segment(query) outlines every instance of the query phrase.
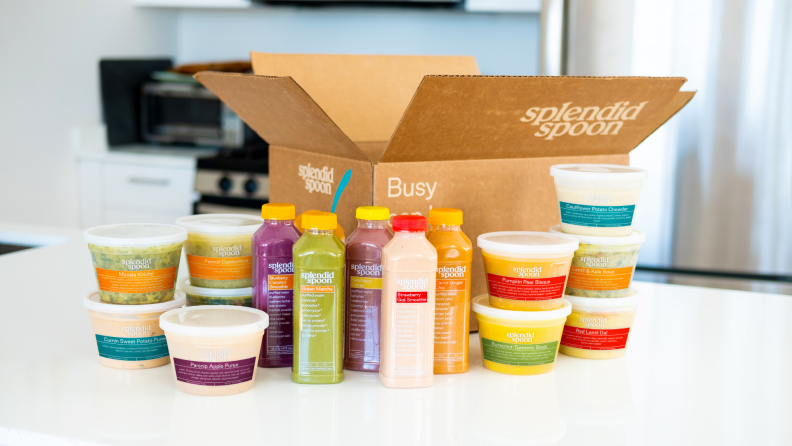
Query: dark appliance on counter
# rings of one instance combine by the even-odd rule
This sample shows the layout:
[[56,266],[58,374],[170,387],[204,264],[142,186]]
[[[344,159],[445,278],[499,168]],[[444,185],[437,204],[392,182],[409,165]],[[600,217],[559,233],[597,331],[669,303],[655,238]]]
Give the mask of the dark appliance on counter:
[[257,148],[244,150],[225,150],[210,158],[199,158],[197,162],[196,183],[196,191],[200,194],[200,198],[194,205],[194,213],[248,213],[252,215],[260,215],[262,205],[268,202],[269,197],[268,154],[268,149]]

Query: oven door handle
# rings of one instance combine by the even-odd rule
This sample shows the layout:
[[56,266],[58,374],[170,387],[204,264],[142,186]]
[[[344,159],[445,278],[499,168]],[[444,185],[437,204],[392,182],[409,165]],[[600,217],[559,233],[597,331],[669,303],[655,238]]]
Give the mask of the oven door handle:
[[161,178],[139,177],[133,177],[128,177],[128,182],[132,184],[137,184],[157,186],[167,186],[170,184],[170,180],[166,178]]

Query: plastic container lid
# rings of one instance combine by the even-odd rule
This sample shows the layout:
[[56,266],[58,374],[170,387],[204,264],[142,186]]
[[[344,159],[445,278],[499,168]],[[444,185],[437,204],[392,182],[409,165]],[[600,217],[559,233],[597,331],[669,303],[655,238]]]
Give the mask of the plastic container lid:
[[430,210],[428,216],[428,222],[433,225],[463,225],[463,213],[460,209],[446,208],[436,208]]
[[550,228],[550,232],[553,233],[568,235],[577,239],[581,244],[602,245],[628,245],[641,244],[646,240],[645,232],[637,229],[633,228],[631,234],[627,236],[605,237],[582,235],[570,234],[564,233],[561,229],[560,225],[556,225]]
[[253,296],[252,287],[242,288],[231,288],[227,289],[217,288],[208,288],[192,286],[188,277],[181,282],[181,289],[188,294],[209,297],[215,297],[224,298]]
[[550,175],[557,178],[587,180],[629,181],[643,180],[649,175],[645,169],[619,165],[597,164],[563,164],[551,166],[550,171]]
[[385,207],[375,206],[361,206],[356,209],[356,219],[377,221],[386,220],[390,219],[390,213],[389,209]]
[[132,314],[163,313],[167,311],[183,307],[186,303],[186,294],[182,291],[176,289],[174,299],[168,301],[152,304],[133,305],[125,304],[114,304],[101,301],[99,291],[94,291],[90,293],[83,298],[83,303],[84,307],[90,310],[103,313],[118,314]]
[[175,225],[155,224],[118,224],[93,227],[85,230],[83,234],[84,241],[90,244],[106,246],[129,247],[163,245],[184,242],[187,238],[187,231],[183,228]]
[[231,235],[240,234],[254,234],[263,223],[263,219],[255,216],[243,214],[201,214],[190,216],[182,217],[176,220],[176,224],[185,228],[190,232],[198,233]]
[[224,305],[186,307],[169,311],[160,316],[160,327],[166,332],[179,335],[202,337],[219,337],[244,335],[261,331],[267,328],[269,324],[269,317],[265,312],[253,308]]
[[532,320],[539,321],[562,318],[566,318],[572,312],[572,306],[569,301],[564,300],[561,308],[553,310],[543,311],[519,311],[500,309],[495,307],[490,304],[488,294],[483,294],[472,299],[472,305],[473,309],[476,313],[495,318],[528,321]]
[[573,296],[565,295],[564,299],[570,302],[573,309],[591,312],[620,312],[631,311],[637,308],[640,303],[640,290],[631,287],[629,296],[617,298],[596,298]]
[[392,227],[395,232],[425,232],[427,229],[427,218],[419,215],[398,215],[393,218]]
[[295,220],[295,206],[288,203],[268,203],[263,205],[262,206],[261,215],[262,219],[271,220]]
[[477,246],[482,249],[506,253],[521,254],[559,254],[573,252],[579,248],[579,243],[577,239],[565,234],[558,234],[542,232],[513,231],[509,232],[497,232],[482,234],[477,239]]

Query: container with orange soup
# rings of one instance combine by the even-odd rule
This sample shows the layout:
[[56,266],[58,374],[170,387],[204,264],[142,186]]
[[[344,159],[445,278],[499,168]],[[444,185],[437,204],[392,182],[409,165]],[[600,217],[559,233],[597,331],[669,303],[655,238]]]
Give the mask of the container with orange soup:
[[[634,272],[640,248],[645,239],[645,233],[634,228],[630,235],[621,237],[608,237],[586,236],[567,234],[578,239],[580,245],[573,258],[565,293],[572,296],[599,298],[617,298],[624,297],[630,294],[630,286]],[[561,233],[560,224],[549,229],[553,233]]]
[[482,295],[473,299],[472,304],[477,319],[484,366],[491,370],[502,373],[516,375],[536,375],[553,371],[565,322],[571,311],[570,303],[562,300],[562,307],[553,310],[543,311],[516,311],[499,309],[490,304],[488,295]]
[[497,232],[479,235],[477,245],[482,251],[490,302],[494,308],[522,311],[539,311],[554,310],[563,306],[564,289],[572,258],[579,245],[577,239],[568,235],[537,232]]
[[459,229],[463,222],[463,214],[461,210],[448,208],[436,208],[429,211],[428,221],[431,226],[426,239],[437,249],[438,265],[436,277],[434,374],[465,373],[469,366],[469,339],[471,272],[473,248],[469,238]]
[[564,355],[587,359],[608,359],[622,357],[626,352],[628,337],[640,301],[639,292],[633,288],[629,296],[612,299],[590,298],[574,296],[564,296],[572,304],[572,312],[568,317],[564,327],[560,350]]
[[186,228],[188,235],[183,247],[187,258],[192,286],[204,288],[248,288],[252,286],[252,257],[251,244],[253,235],[263,223],[263,219],[257,216],[240,214],[202,214],[179,218],[175,224]]

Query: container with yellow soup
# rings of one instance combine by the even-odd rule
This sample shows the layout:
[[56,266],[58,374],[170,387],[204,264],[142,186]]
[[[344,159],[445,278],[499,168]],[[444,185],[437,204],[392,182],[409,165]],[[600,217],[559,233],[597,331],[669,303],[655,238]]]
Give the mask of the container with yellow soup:
[[516,375],[537,375],[552,371],[554,367],[564,323],[571,310],[571,305],[564,301],[561,308],[547,311],[513,311],[500,309],[491,305],[487,295],[482,295],[473,299],[472,306],[477,318],[484,365],[488,369],[502,373]]
[[563,233],[609,237],[626,236],[630,235],[633,218],[643,181],[647,176],[646,170],[622,165],[590,164],[565,164],[551,166],[550,174],[554,179],[560,210],[561,226]]
[[202,214],[179,218],[175,224],[186,228],[188,235],[183,247],[187,258],[192,286],[207,288],[246,288],[252,286],[252,257],[251,244],[253,235],[263,223],[263,219],[257,216],[240,214]]
[[572,305],[572,311],[566,321],[561,342],[560,352],[566,355],[586,359],[608,359],[621,357],[625,355],[629,334],[640,299],[639,291],[632,287],[629,296],[625,297],[612,299],[590,298],[574,296],[564,296]]
[[479,235],[477,245],[482,250],[490,303],[496,308],[521,311],[544,311],[562,308],[563,293],[573,254],[579,245],[577,239],[568,235],[539,232],[497,232]]
[[[571,235],[579,241],[580,245],[573,258],[565,293],[572,296],[600,298],[620,298],[628,295],[640,248],[645,239],[645,233],[634,228],[630,235],[622,237],[604,237]],[[550,232],[561,233],[560,224],[550,228]]]

